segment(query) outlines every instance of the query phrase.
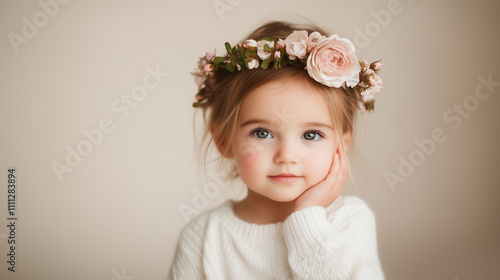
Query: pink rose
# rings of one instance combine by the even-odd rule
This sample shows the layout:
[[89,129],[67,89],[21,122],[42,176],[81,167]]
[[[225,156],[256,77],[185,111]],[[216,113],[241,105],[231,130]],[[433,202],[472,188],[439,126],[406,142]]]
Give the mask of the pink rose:
[[374,93],[379,93],[382,88],[383,82],[381,78],[376,74],[373,74],[369,79],[370,88],[372,89]]
[[263,60],[268,59],[271,55],[273,53],[269,52],[265,52],[264,50],[264,46],[267,44],[270,48],[274,48],[274,41],[270,41],[260,40],[257,44],[257,54],[261,60]]
[[248,62],[248,69],[252,69],[257,68],[259,67],[259,63],[258,59],[252,59],[252,60]]
[[355,86],[359,83],[359,75],[361,68],[357,57],[355,54],[355,47],[348,39],[340,38],[336,35],[333,35],[328,38],[325,38],[320,41],[317,46],[310,54],[308,58],[306,67],[310,76],[319,82],[330,87],[340,88],[344,83],[351,88]]
[[308,36],[308,32],[304,30],[296,30],[291,34],[284,40],[284,44],[286,45],[286,50],[288,54],[290,59],[294,60],[298,57],[299,59],[303,59],[306,57],[307,53]]
[[284,42],[280,37],[276,45],[276,49],[281,49],[285,47],[286,46]]
[[211,72],[212,71],[211,64],[206,64],[203,70],[205,72]]

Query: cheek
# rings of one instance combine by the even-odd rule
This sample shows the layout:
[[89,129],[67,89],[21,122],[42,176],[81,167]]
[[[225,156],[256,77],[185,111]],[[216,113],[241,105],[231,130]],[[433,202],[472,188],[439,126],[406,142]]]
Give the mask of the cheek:
[[257,146],[250,142],[247,142],[240,145],[236,151],[235,155],[238,171],[242,179],[249,178],[257,175],[261,173],[263,168],[265,168],[265,161],[267,157],[267,154],[263,148],[264,147]]
[[325,148],[318,152],[312,153],[309,158],[308,165],[307,163],[308,167],[311,177],[316,183],[322,181],[328,174],[332,163],[333,157],[333,149],[325,147]]
[[258,153],[259,147],[255,145],[256,144],[249,141],[239,141],[236,147],[237,148],[233,148],[233,152],[235,156],[236,161],[242,165],[253,164],[253,162],[257,161],[258,159]]

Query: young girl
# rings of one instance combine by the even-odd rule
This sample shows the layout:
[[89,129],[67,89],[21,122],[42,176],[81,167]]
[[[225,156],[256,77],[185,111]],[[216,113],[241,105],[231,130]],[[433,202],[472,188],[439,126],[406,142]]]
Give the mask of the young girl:
[[206,113],[207,127],[214,143],[223,158],[233,161],[238,174],[248,189],[248,195],[242,201],[230,201],[197,217],[187,225],[181,233],[174,261],[168,279],[384,279],[378,256],[374,215],[365,202],[358,198],[340,196],[348,173],[347,151],[351,141],[356,110],[373,110],[373,94],[380,90],[382,82],[377,73],[383,63],[375,62],[370,64],[357,58],[353,44],[348,40],[335,35],[329,36],[317,27],[299,28],[288,23],[272,22],[257,29],[244,41],[234,46],[226,43],[227,56],[219,56],[209,53],[199,61],[199,70],[194,75],[200,88],[193,105]]

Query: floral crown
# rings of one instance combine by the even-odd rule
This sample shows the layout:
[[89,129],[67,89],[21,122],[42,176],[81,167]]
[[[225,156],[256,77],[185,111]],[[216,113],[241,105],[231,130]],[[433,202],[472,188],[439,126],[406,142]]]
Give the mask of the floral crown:
[[275,37],[266,37],[256,40],[250,39],[233,47],[226,41],[225,45],[227,56],[216,56],[216,49],[213,53],[208,53],[199,59],[198,68],[192,73],[199,88],[193,107],[197,107],[206,103],[218,75],[253,69],[260,67],[266,70],[270,65],[277,70],[286,65],[295,65],[307,69],[309,75],[318,82],[329,87],[341,88],[350,87],[356,89],[358,102],[362,111],[369,111],[374,109],[374,93],[378,93],[382,87],[382,79],[376,74],[384,64],[379,61],[371,63],[357,58],[354,45],[347,39],[334,35],[327,37],[322,35],[318,32],[309,33],[304,30],[295,30],[285,40]]

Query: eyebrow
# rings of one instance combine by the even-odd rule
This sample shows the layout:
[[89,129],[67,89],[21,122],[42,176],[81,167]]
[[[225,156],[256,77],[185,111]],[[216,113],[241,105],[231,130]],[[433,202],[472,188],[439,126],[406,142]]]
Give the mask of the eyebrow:
[[[259,124],[270,125],[270,123],[268,120],[258,119],[250,119],[239,126],[241,127],[252,124]],[[324,123],[318,122],[308,122],[304,124],[303,125],[303,126],[310,127],[310,126],[317,127],[322,127],[334,130],[332,126]]]

